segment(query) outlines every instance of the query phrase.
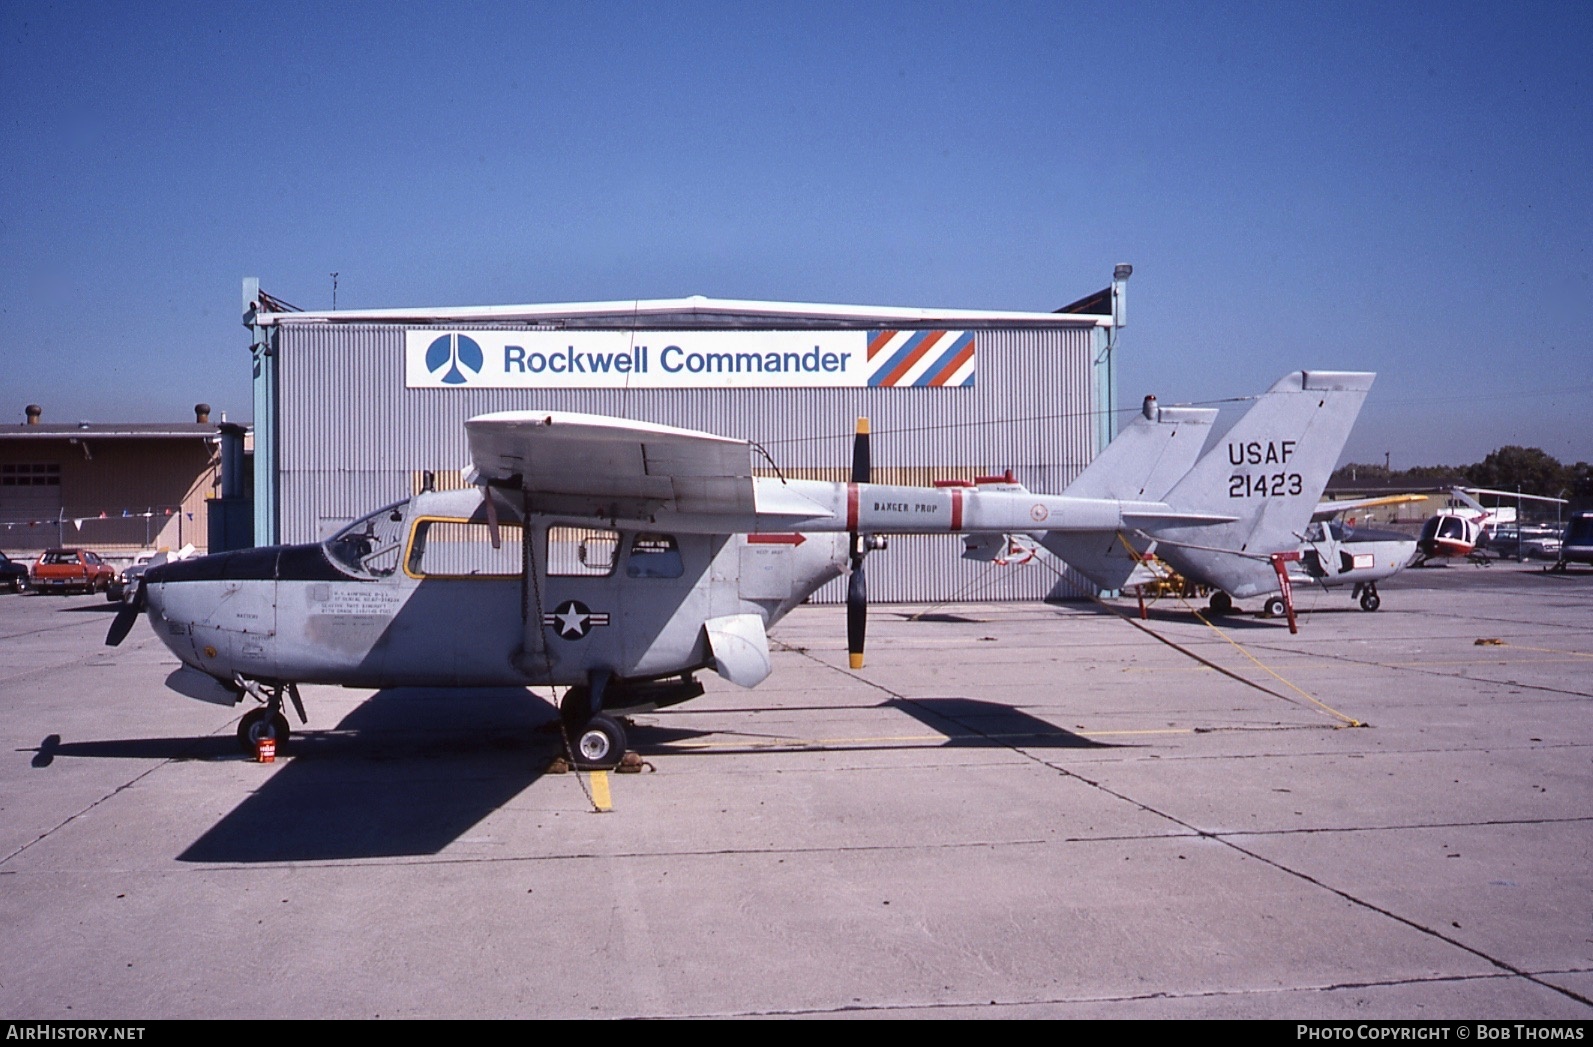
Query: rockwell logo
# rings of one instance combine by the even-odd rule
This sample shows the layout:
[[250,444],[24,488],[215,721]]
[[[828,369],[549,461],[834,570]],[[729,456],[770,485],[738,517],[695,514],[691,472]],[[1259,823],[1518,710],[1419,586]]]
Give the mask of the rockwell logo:
[[470,337],[460,334],[451,334],[437,337],[426,350],[425,361],[427,372],[435,377],[446,368],[446,372],[441,375],[440,382],[449,385],[461,385],[467,382],[466,371],[472,376],[479,375],[484,364],[484,354],[478,343]]

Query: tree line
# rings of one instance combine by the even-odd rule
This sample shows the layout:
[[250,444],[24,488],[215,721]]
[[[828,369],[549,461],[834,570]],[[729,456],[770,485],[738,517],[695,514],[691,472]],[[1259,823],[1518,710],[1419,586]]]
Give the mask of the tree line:
[[1409,489],[1415,491],[1455,486],[1478,487],[1569,499],[1593,499],[1593,466],[1586,462],[1563,464],[1539,448],[1508,445],[1491,452],[1483,461],[1463,466],[1440,465],[1418,466],[1403,470],[1391,470],[1383,464],[1352,463],[1336,470],[1329,482],[1329,488]]

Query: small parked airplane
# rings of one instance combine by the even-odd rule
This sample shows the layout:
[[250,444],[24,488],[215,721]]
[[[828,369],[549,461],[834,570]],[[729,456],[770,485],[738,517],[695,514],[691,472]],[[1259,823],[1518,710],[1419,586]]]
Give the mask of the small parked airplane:
[[[558,707],[578,764],[612,767],[626,748],[624,729],[610,714],[672,705],[703,693],[694,673],[709,668],[744,688],[759,684],[772,670],[766,630],[830,579],[848,573],[848,644],[853,669],[862,665],[866,620],[865,556],[891,534],[1043,535],[1110,552],[1125,534],[1171,544],[1197,558],[1214,549],[1249,566],[1246,537],[1274,518],[1315,504],[1372,379],[1369,374],[1313,371],[1289,374],[1264,395],[1220,444],[1197,460],[1211,411],[1149,408],[1063,495],[1034,495],[1013,481],[921,488],[872,484],[867,424],[860,421],[849,484],[754,476],[751,443],[686,429],[600,416],[522,411],[482,415],[466,422],[471,459],[466,490],[423,492],[361,518],[322,543],[241,550],[151,567],[106,638],[120,644],[145,610],[156,633],[184,664],[166,682],[184,695],[230,705],[251,697],[261,704],[242,718],[238,740],[250,752],[262,738],[287,739],[286,700],[305,719],[297,685],[567,687]],[[1250,573],[1263,581],[1273,570],[1262,558]]]
[[[1352,586],[1351,596],[1366,611],[1377,611],[1381,604],[1377,583],[1398,574],[1414,561],[1418,552],[1416,539],[1400,531],[1344,525],[1333,518],[1346,512],[1372,504],[1387,504],[1387,499],[1373,499],[1363,503],[1323,503],[1304,534],[1304,540],[1299,548],[1301,570],[1293,575],[1295,580],[1328,589]],[[1269,614],[1283,613],[1281,597],[1272,597],[1265,607]]]

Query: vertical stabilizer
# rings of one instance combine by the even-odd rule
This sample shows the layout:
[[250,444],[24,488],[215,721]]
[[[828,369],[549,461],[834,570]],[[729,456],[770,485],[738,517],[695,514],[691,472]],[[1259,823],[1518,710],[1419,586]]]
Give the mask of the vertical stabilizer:
[[1300,371],[1281,378],[1200,460],[1164,499],[1174,510],[1237,516],[1232,523],[1201,527],[1171,524],[1146,529],[1157,542],[1157,555],[1186,577],[1241,598],[1277,590],[1277,576],[1267,559],[1270,553],[1296,548],[1332,473],[1375,375],[1363,372]]
[[[1161,501],[1196,462],[1217,413],[1216,408],[1158,407],[1153,397],[1147,397],[1143,410],[1063,493],[1069,496],[1130,501]],[[1122,588],[1150,542],[1133,534],[1119,538],[1117,531],[1051,531],[1038,536],[1044,547],[1104,589]]]

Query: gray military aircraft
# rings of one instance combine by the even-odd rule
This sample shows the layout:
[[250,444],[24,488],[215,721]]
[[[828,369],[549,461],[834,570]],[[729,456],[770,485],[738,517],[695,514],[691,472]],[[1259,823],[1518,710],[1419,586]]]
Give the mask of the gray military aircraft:
[[1136,496],[1164,499],[1171,505],[1225,506],[1233,520],[1192,527],[1173,522],[1155,529],[1128,528],[1109,535],[1055,531],[1039,537],[1042,545],[1104,589],[1120,589],[1145,576],[1143,565],[1150,552],[1186,578],[1214,589],[1210,609],[1221,614],[1232,609],[1234,599],[1281,592],[1302,559],[1298,551],[1335,463],[1375,376],[1369,373],[1297,372],[1284,377],[1256,401],[1211,451],[1195,460],[1216,410],[1191,408],[1156,408],[1148,401],[1145,410],[1068,489],[1103,497],[1122,496],[1121,478],[1137,475],[1127,460],[1141,461],[1149,447],[1162,447],[1163,453]]
[[1371,379],[1362,373],[1296,372],[1274,386],[1221,443],[1196,461],[1212,413],[1198,409],[1149,409],[1062,495],[1032,494],[1015,482],[924,488],[872,484],[867,426],[859,425],[849,484],[757,477],[749,441],[631,420],[568,413],[508,412],[478,416],[465,423],[472,462],[466,490],[427,491],[375,511],[320,543],[241,550],[156,566],[110,628],[106,643],[120,644],[142,613],[183,664],[166,682],[184,695],[230,705],[250,697],[261,704],[241,719],[239,741],[250,752],[262,738],[287,741],[286,701],[306,720],[297,685],[568,688],[558,706],[578,764],[610,767],[624,753],[626,734],[612,713],[660,708],[703,693],[694,673],[708,668],[744,688],[759,684],[772,669],[766,630],[829,580],[848,573],[848,646],[853,667],[861,667],[866,627],[865,555],[891,533],[1067,536],[1093,549],[1115,546],[1121,535],[1145,536],[1195,551],[1238,540],[1282,506],[1317,499]]

